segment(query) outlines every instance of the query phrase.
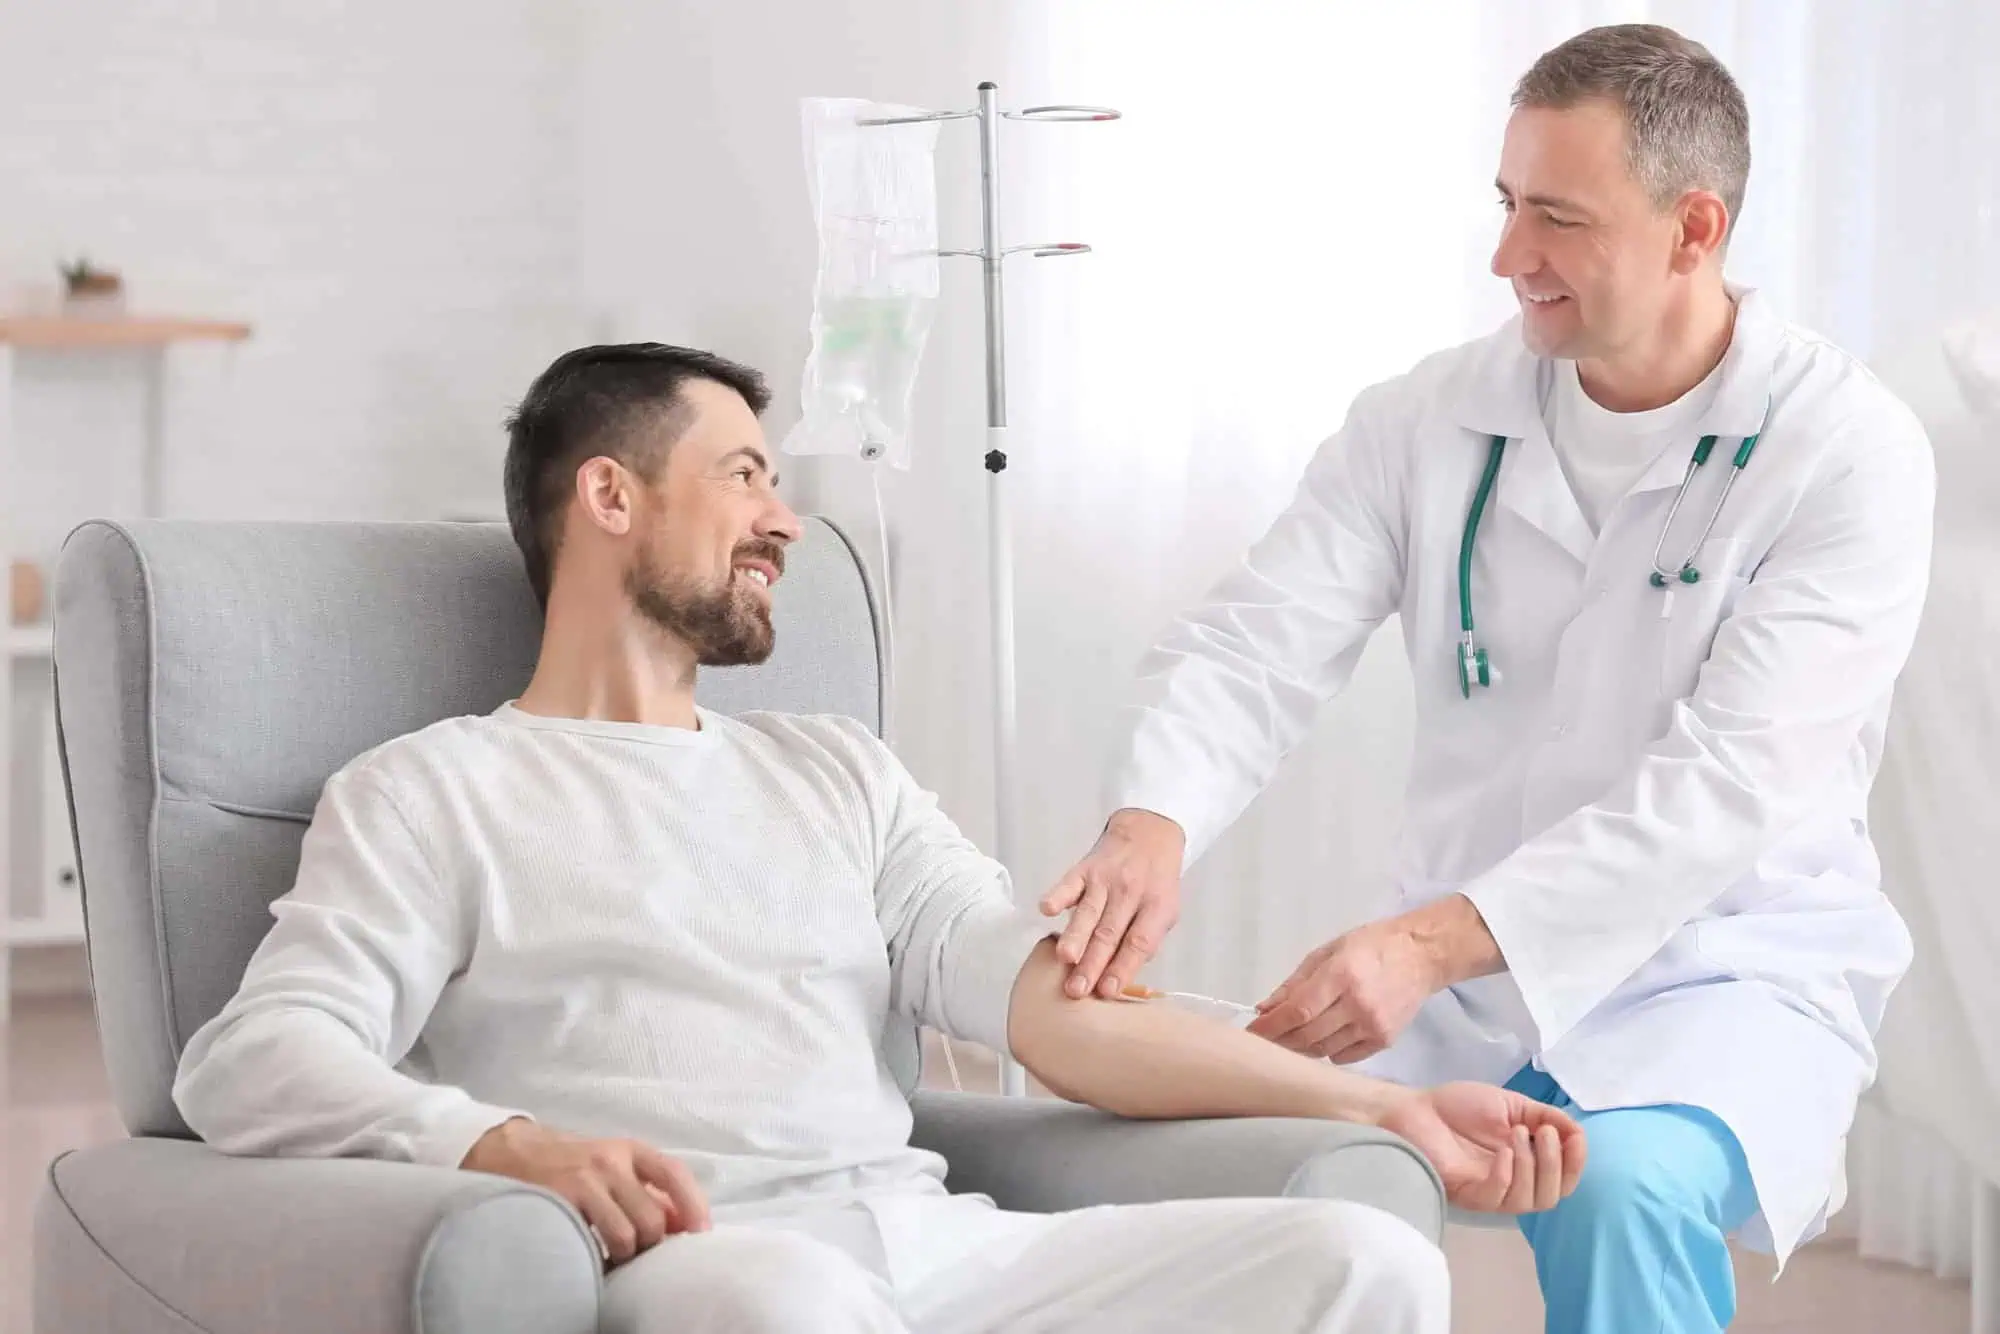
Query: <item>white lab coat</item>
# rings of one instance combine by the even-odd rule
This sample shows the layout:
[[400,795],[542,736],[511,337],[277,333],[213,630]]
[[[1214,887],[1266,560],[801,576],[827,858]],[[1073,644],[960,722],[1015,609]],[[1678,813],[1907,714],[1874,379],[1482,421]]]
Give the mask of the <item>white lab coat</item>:
[[[1651,554],[1696,440],[1674,445],[1648,468],[1592,538],[1547,438],[1540,404],[1552,367],[1526,351],[1516,322],[1364,392],[1309,466],[1294,501],[1202,608],[1183,618],[1143,663],[1127,749],[1113,773],[1112,806],[1157,810],[1185,827],[1191,863],[1248,804],[1327,699],[1345,687],[1370,632],[1398,613],[1416,685],[1415,743],[1397,871],[1404,906],[1462,891],[1478,906],[1510,970],[1439,993],[1371,1071],[1409,1082],[1506,1078],[1533,1060],[1587,1110],[1673,1102],[1713,1111],[1743,1143],[1762,1207],[1744,1239],[1784,1256],[1840,1205],[1843,1144],[1857,1098],[1875,1074],[1873,1032],[1911,956],[1908,932],[1882,893],[1866,813],[1895,679],[1910,648],[1926,591],[1935,485],[1930,448],[1918,420],[1849,355],[1781,322],[1757,293],[1737,291],[1739,310],[1718,393],[1698,433],[1722,437],[1669,535],[1661,563],[1672,567],[1701,531],[1742,436],[1764,432],[1697,561],[1702,581],[1665,592],[1649,585]],[[1495,433],[1511,440],[1477,540],[1472,579],[1478,635],[1504,679],[1466,701],[1457,687],[1458,555],[1466,514]]]

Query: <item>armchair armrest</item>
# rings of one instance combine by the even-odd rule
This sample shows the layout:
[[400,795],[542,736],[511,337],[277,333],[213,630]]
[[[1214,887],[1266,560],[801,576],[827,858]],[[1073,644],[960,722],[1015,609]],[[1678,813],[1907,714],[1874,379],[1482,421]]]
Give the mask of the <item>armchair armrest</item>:
[[1338,1122],[1271,1118],[1173,1121],[1130,1121],[1071,1103],[1043,1098],[1013,1098],[924,1091],[913,1097],[914,1142],[945,1157],[953,1191],[987,1194],[1005,1209],[1036,1212],[1183,1198],[1288,1196],[1353,1200],[1402,1217],[1433,1241],[1441,1240],[1446,1208],[1441,1183],[1429,1161],[1399,1137],[1379,1129]]
[[385,1334],[594,1334],[602,1276],[597,1249],[579,1218],[557,1197],[520,1183],[470,1172],[359,1160],[308,1161],[229,1158],[195,1142],[139,1138],[67,1154],[52,1164],[35,1219],[34,1328],[41,1334],[115,1330],[138,1334],[323,1334],[364,1329]]

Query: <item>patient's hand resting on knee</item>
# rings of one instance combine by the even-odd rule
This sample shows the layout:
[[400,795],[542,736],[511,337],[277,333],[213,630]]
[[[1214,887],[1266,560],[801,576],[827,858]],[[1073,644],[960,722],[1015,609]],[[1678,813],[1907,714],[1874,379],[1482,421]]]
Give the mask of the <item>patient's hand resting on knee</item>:
[[1378,1124],[1408,1140],[1436,1166],[1451,1202],[1464,1209],[1487,1212],[1524,1213],[1550,1209],[1575,1189],[1586,1161],[1586,1142],[1583,1128],[1564,1112],[1497,1086],[1477,1083],[1452,1083],[1425,1090],[1411,1090],[1381,1115]]
[[709,1208],[697,1181],[683,1164],[644,1144],[629,1140],[586,1139],[547,1128],[519,1117],[491,1129],[476,1142],[460,1165],[464,1169],[509,1177],[548,1189],[576,1207],[596,1232],[611,1264],[621,1263],[659,1243],[667,1235],[708,1230]]

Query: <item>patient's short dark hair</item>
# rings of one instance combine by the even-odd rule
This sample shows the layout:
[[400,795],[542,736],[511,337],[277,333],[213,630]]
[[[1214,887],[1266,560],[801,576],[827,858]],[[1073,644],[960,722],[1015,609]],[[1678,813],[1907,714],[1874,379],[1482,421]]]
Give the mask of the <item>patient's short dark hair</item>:
[[657,343],[588,346],[563,354],[536,379],[507,423],[509,442],[503,475],[507,517],[537,598],[546,609],[565,509],[574,491],[576,471],[585,461],[599,456],[614,458],[647,479],[655,477],[672,444],[686,428],[691,411],[680,391],[689,380],[706,379],[735,390],[759,416],[769,406],[770,394],[761,373],[709,352]]

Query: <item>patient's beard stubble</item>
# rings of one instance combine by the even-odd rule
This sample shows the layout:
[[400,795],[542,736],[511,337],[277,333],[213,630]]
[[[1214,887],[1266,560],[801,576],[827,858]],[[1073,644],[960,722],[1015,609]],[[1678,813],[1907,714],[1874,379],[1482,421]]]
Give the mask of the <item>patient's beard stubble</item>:
[[[626,590],[638,612],[689,647],[702,667],[719,667],[763,664],[769,657],[776,641],[769,606],[748,587],[741,586],[745,576],[733,575],[720,586],[670,578],[661,571],[650,553],[642,552],[626,573]],[[768,559],[771,553],[761,548],[756,554]],[[781,549],[774,564],[782,565]]]

